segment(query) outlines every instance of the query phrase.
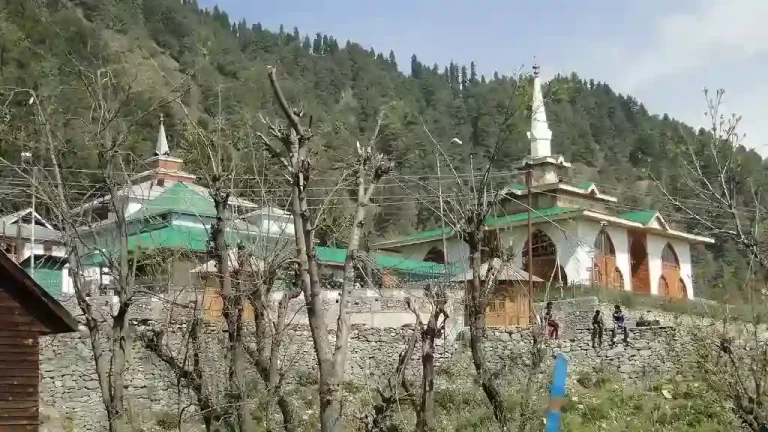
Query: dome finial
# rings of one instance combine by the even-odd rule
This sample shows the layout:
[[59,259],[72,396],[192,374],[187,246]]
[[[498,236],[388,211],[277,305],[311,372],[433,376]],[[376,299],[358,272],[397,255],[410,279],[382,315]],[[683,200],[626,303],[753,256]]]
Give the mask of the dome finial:
[[534,56],[534,60],[532,70],[533,68],[533,73],[534,77],[539,77],[540,69],[540,67],[536,56]]

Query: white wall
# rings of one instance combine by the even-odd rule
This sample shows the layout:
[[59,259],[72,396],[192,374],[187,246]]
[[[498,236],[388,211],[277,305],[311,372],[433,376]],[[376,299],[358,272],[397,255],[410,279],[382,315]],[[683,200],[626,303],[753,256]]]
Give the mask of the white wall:
[[[26,242],[20,254],[19,261],[22,261],[30,256],[34,250],[35,255],[46,255],[45,246],[41,243],[37,243],[33,245],[29,242]],[[50,255],[59,257],[63,257],[67,255],[67,251],[66,247],[62,246],[54,246],[52,250]]]
[[689,299],[695,298],[694,291],[692,273],[692,264],[689,244],[680,240],[668,238],[648,233],[647,236],[647,246],[649,261],[649,271],[651,292],[654,296],[659,294],[659,280],[662,274],[662,251],[667,243],[671,244],[679,260],[681,277],[686,285],[686,291]]
[[69,274],[69,265],[66,265],[62,270],[62,292],[61,290],[62,295],[69,295],[74,294],[74,285],[72,279]]

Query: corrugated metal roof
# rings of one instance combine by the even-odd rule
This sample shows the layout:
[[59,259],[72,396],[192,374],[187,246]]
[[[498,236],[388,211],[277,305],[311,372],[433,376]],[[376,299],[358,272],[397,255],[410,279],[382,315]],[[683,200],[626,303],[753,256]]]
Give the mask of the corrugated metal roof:
[[[498,266],[499,269],[496,280],[501,281],[529,281],[529,273],[512,265],[510,262],[502,263],[500,259],[496,258],[491,262],[482,263],[480,271],[482,281],[487,273],[489,264],[493,263],[494,266]],[[456,282],[463,282],[473,280],[473,271],[470,269],[465,272],[451,279]],[[533,276],[533,282],[544,282],[540,277]]]
[[151,217],[170,212],[206,217],[216,217],[216,212],[213,201],[207,197],[190,188],[187,184],[179,182],[172,185],[157,197],[144,203],[142,209],[134,212],[127,216],[129,220],[137,220]]
[[[13,224],[0,224],[0,230],[2,231],[2,235],[7,238],[14,238],[18,236],[24,239],[31,239],[33,231],[33,225],[11,223]],[[38,225],[34,227],[35,241],[61,241],[61,232],[53,230]]]
[[[404,273],[424,275],[432,275],[437,276],[446,274],[446,266],[440,264],[429,262],[414,260],[402,257],[374,253],[373,260],[376,265],[383,269],[389,269]],[[318,247],[316,249],[318,261],[324,264],[339,265],[343,265],[346,259],[347,249],[343,248]]]

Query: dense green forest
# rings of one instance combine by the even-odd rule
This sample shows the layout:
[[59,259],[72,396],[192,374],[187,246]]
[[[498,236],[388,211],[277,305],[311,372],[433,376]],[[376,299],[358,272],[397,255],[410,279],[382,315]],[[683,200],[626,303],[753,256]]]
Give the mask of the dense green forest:
[[[210,128],[217,116],[229,124],[262,126],[258,115],[277,118],[266,74],[266,65],[277,65],[287,97],[311,115],[317,140],[316,173],[322,187],[327,187],[355,150],[354,140],[368,139],[383,106],[387,111],[378,146],[395,160],[400,180],[392,180],[378,193],[374,236],[388,236],[436,224],[436,215],[403,190],[397,183],[435,180],[436,149],[424,130],[423,121],[451,158],[457,172],[469,173],[471,157],[475,168],[484,166],[495,143],[504,138],[502,150],[494,162],[496,187],[514,179],[509,167],[528,153],[526,106],[530,76],[479,75],[475,64],[428,65],[421,62],[417,54],[400,60],[391,51],[380,51],[322,34],[307,35],[297,28],[264,29],[260,23],[233,22],[224,10],[200,10],[194,0],[46,0],[0,0],[0,81],[3,99],[0,156],[17,164],[20,152],[36,139],[33,116],[24,99],[14,95],[13,88],[32,88],[54,108],[45,115],[71,145],[61,156],[72,172],[94,168],[97,160],[79,134],[74,118],[89,106],[78,84],[76,66],[94,70],[111,65],[123,65],[118,77],[136,90],[127,112],[137,112],[152,105],[160,93],[175,91],[197,124]],[[701,140],[707,133],[693,130],[668,116],[649,113],[638,99],[614,92],[609,85],[573,74],[554,77],[545,90],[554,150],[574,164],[571,179],[596,181],[603,192],[620,197],[619,210],[665,206],[650,179],[652,174],[676,190],[681,142]],[[721,297],[727,291],[738,291],[746,278],[748,262],[733,243],[723,240],[707,250],[700,248],[695,251],[697,283],[705,297]],[[158,110],[164,113],[172,151],[186,157],[188,169],[195,171],[195,157],[184,139],[186,114],[178,104],[165,104]],[[151,153],[160,113],[140,118],[128,151],[139,161]],[[271,180],[274,200],[286,189],[260,151],[243,152],[252,156],[246,175],[263,174]],[[763,159],[754,151],[743,150],[736,175],[764,185]],[[668,221],[696,230],[691,218],[667,212]],[[22,187],[14,179],[4,192],[18,192]],[[14,177],[13,169],[2,169],[4,177]],[[448,144],[456,136],[463,144]]]

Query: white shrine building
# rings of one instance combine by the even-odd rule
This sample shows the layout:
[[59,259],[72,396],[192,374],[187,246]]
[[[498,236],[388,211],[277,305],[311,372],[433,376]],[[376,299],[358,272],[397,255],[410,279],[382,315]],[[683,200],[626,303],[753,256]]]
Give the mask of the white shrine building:
[[[530,143],[530,153],[517,168],[530,171],[531,187],[533,262],[531,273],[545,280],[566,285],[591,285],[675,298],[694,298],[691,252],[690,245],[698,243],[711,244],[715,240],[674,229],[656,210],[621,211],[617,208],[618,198],[602,193],[594,183],[567,184],[563,179],[571,165],[562,156],[551,153],[552,133],[548,125],[538,69],[535,65],[534,70]],[[522,184],[511,184],[502,190],[495,214],[487,220],[486,229],[498,235],[485,237],[499,239],[503,248],[514,251],[512,264],[529,271],[527,244],[528,188]],[[467,270],[469,261],[468,246],[448,227],[380,242],[374,246],[383,252],[396,252],[411,259],[453,264]]]

